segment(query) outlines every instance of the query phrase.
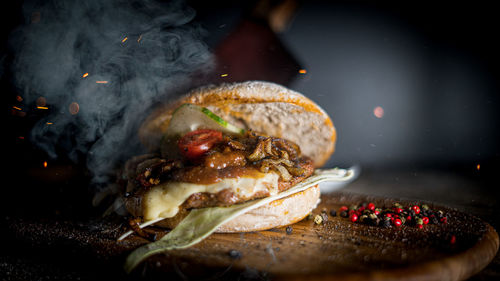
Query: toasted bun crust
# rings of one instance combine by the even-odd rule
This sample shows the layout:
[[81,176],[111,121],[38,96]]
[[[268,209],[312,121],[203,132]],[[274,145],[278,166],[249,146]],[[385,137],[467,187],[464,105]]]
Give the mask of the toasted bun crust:
[[[284,198],[276,200],[268,204],[243,214],[224,224],[217,228],[216,232],[221,233],[248,232],[264,230],[272,228],[286,226],[297,222],[301,220],[305,217],[315,208],[319,201],[320,195],[319,187],[317,185],[300,192],[296,193]],[[190,212],[184,210],[174,217],[160,221],[154,225],[167,228],[173,228]]]
[[184,103],[190,103],[200,105],[208,108],[229,122],[244,128],[254,130],[272,136],[283,138],[297,143],[300,147],[303,154],[313,159],[315,167],[320,167],[326,162],[334,151],[336,138],[336,132],[331,120],[324,110],[308,98],[299,93],[274,83],[258,81],[247,81],[249,82],[205,86],[194,90],[178,99],[156,109],[145,121],[139,130],[139,137],[142,143],[152,150],[157,149],[161,138],[168,126],[173,110]]

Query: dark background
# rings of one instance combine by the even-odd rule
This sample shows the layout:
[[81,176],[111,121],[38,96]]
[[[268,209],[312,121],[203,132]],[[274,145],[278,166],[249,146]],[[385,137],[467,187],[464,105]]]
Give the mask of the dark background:
[[[330,166],[347,166],[358,164],[362,166],[389,167],[393,166],[451,168],[462,167],[474,171],[479,163],[481,170],[495,170],[498,165],[499,148],[498,117],[498,80],[499,44],[495,38],[497,20],[492,6],[454,3],[404,3],[385,1],[376,3],[356,1],[326,3],[306,1],[300,2],[282,31],[270,34],[261,29],[243,28],[246,37],[263,41],[261,49],[255,52],[254,58],[266,58],[266,44],[281,45],[278,54],[285,53],[276,63],[258,66],[259,73],[249,71],[234,78],[228,67],[215,74],[230,73],[226,78],[212,79],[216,82],[258,79],[281,82],[313,99],[331,115],[338,132],[337,151],[329,162]],[[43,112],[27,112],[27,117],[12,115],[18,93],[10,81],[9,65],[10,59],[6,41],[10,31],[23,21],[19,1],[2,8],[3,18],[8,20],[2,26],[2,95],[4,123],[9,159],[22,159],[23,166],[32,161],[32,152],[27,160],[21,156],[33,148],[27,139],[30,128]],[[265,16],[255,16],[255,2],[250,1],[237,4],[227,1],[215,1],[208,6],[202,1],[190,1],[191,6],[197,10],[196,20],[207,30],[206,43],[220,56],[221,45],[239,46],[228,42],[244,21],[266,25]],[[221,65],[229,64],[237,65],[248,62],[223,58]],[[384,108],[384,117],[376,118],[372,110],[378,106]],[[308,70],[306,74],[289,73],[296,68]],[[243,57],[250,55],[242,51],[232,56]],[[258,39],[262,34],[276,38]],[[285,78],[274,75],[285,72]]]
[[[209,5],[203,1],[188,1],[197,11],[196,21],[206,29],[205,42],[221,62],[208,82],[240,81],[254,79],[279,82],[302,93],[318,103],[331,115],[338,132],[337,150],[327,165],[345,167],[358,164],[379,195],[433,200],[475,212],[498,228],[496,172],[500,168],[499,149],[499,82],[500,45],[497,40],[499,20],[493,4],[447,2],[355,1],[299,1],[297,8],[281,30],[269,28],[269,14],[279,1],[272,2],[260,12],[255,2],[211,1]],[[103,210],[91,206],[92,191],[84,158],[75,163],[63,155],[54,159],[29,141],[30,128],[46,113],[31,109],[22,117],[14,107],[21,103],[15,98],[20,92],[13,86],[9,65],[12,60],[12,50],[8,49],[7,39],[11,31],[24,21],[21,12],[22,1],[1,4],[1,78],[4,175],[3,214],[8,217],[41,217],[55,214],[62,217],[84,217],[97,214]],[[376,118],[374,110],[378,105],[384,109],[383,118]],[[355,186],[350,189],[355,192],[368,192]],[[308,73],[300,74],[298,69],[305,69]],[[246,39],[257,44],[249,46]],[[29,208],[19,205],[22,200]],[[393,184],[403,178],[399,186]]]
[[[498,104],[498,43],[494,35],[498,21],[491,6],[441,2],[437,3],[417,3],[352,1],[328,3],[306,1],[301,4],[284,31],[277,35],[288,51],[308,74],[295,76],[288,86],[303,93],[317,102],[332,116],[339,133],[337,151],[329,164],[334,165],[347,165],[359,163],[363,166],[392,166],[396,165],[437,166],[469,165],[474,169],[478,163],[486,163],[481,168],[488,168],[498,156],[498,111],[494,109]],[[200,18],[210,31],[209,44],[216,46],[241,20],[242,9],[227,2],[220,2],[214,7],[200,13]],[[374,116],[373,109],[378,106],[384,108],[385,114],[380,120]]]

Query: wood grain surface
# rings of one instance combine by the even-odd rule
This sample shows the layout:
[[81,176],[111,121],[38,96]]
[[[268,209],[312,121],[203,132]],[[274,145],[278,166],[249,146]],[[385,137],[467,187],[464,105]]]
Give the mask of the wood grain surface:
[[[143,263],[130,275],[126,275],[121,268],[126,255],[135,248],[149,241],[134,235],[120,242],[114,240],[126,229],[120,220],[97,220],[80,222],[70,221],[19,221],[7,222],[10,233],[19,241],[28,242],[30,248],[37,247],[55,253],[61,253],[80,262],[86,262],[92,270],[104,270],[103,276],[109,275],[119,279],[154,279],[163,278],[183,280],[201,279],[206,280],[300,280],[304,279],[313,280],[463,280],[478,272],[490,262],[497,252],[499,245],[498,235],[491,226],[474,216],[448,208],[429,204],[430,208],[443,210],[448,216],[448,224],[427,225],[422,229],[409,226],[386,228],[355,223],[339,216],[328,216],[328,220],[318,225],[308,218],[292,226],[292,232],[288,234],[284,227],[260,232],[232,234],[214,234],[200,243],[188,249],[171,251],[153,256]],[[341,205],[359,204],[363,202],[373,202],[378,206],[391,206],[396,200],[343,193],[333,193],[329,195],[323,195],[321,204],[313,212],[314,216],[322,211],[338,210]],[[453,235],[457,238],[455,243],[449,243]],[[404,205],[418,202],[400,201]]]

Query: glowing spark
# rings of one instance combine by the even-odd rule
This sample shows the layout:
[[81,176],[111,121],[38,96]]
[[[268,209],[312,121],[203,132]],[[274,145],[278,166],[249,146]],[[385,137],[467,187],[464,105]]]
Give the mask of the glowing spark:
[[54,123],[50,122],[47,122],[46,125],[52,125]]
[[21,111],[22,109],[16,106],[13,106],[14,109]]
[[306,74],[307,72],[307,70],[305,69],[300,69],[298,72],[301,74]]
[[96,83],[101,84],[106,84],[109,82],[107,81],[96,81]]
[[79,104],[76,102],[72,102],[69,106],[69,110],[70,114],[75,115],[79,112]]
[[18,138],[22,140],[24,140],[24,136],[19,136]]
[[16,95],[16,99],[18,102],[22,102],[23,100],[23,98],[22,97],[18,95],[17,97]]
[[380,106],[378,106],[374,108],[373,112],[374,116],[378,118],[382,118],[384,115],[384,109]]
[[221,77],[227,77],[229,75],[227,74],[222,74]]
[[89,74],[90,73],[85,73],[81,76],[84,78],[86,78]]
[[121,42],[123,43],[127,41],[128,39],[128,37],[125,37]]
[[48,164],[47,161],[44,161],[43,163],[43,167],[46,168],[47,168]]
[[45,110],[49,108],[47,107],[41,106],[37,106],[37,109],[45,109]]
[[479,170],[480,170],[480,164],[477,164],[476,169]]

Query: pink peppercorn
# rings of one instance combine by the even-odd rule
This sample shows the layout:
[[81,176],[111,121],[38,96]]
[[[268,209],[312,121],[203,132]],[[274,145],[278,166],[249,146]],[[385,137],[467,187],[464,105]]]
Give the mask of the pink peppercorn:
[[367,207],[370,211],[374,211],[375,209],[375,204],[373,203],[369,203]]
[[424,217],[422,218],[423,224],[428,224],[429,222],[429,218],[428,217]]
[[358,215],[357,215],[354,213],[350,215],[350,219],[352,222],[356,222],[358,219]]

